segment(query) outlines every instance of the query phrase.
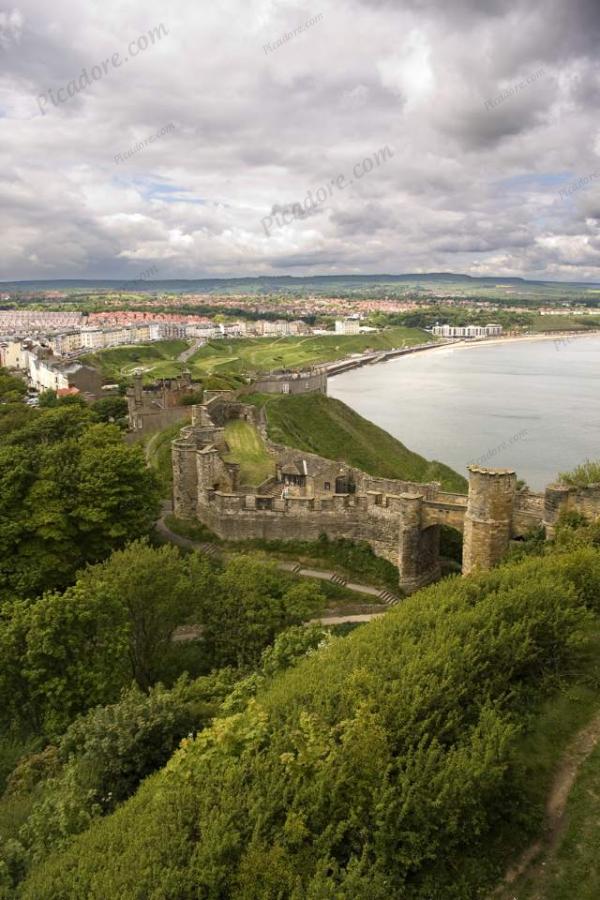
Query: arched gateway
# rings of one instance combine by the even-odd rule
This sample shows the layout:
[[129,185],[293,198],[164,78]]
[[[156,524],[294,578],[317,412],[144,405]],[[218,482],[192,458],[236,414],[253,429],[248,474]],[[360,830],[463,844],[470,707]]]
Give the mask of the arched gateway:
[[[470,466],[468,495],[443,492],[437,483],[422,484],[374,477],[342,463],[269,442],[260,410],[221,394],[194,408],[192,422],[172,444],[174,513],[179,517],[199,519],[224,540],[281,539],[317,540],[320,535],[369,542],[375,553],[398,565],[400,586],[407,594],[440,577],[439,541],[441,525],[449,525],[463,532],[463,573],[489,569],[503,559],[511,540],[520,537],[541,524],[551,538],[561,510],[577,510],[590,518],[600,517],[600,485],[579,489],[563,485],[549,486],[543,494],[518,489],[514,470]],[[275,475],[258,487],[246,488],[239,483],[239,466],[226,461],[225,423],[237,417],[250,421],[262,432],[274,462]]]

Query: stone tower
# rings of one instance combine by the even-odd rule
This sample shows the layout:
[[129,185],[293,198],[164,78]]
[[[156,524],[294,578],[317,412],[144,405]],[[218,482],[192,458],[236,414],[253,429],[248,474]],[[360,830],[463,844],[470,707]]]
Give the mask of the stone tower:
[[399,523],[398,560],[399,578],[399,585],[405,593],[411,593],[440,577],[439,546],[440,531],[438,524],[424,528],[423,515],[423,495],[416,493],[403,493],[398,497]]
[[463,563],[463,574],[468,574],[476,570],[488,570],[501,561],[508,549],[511,535],[514,500],[516,491],[516,475],[513,470],[503,469],[490,469],[473,465],[469,467],[469,494],[464,526]]

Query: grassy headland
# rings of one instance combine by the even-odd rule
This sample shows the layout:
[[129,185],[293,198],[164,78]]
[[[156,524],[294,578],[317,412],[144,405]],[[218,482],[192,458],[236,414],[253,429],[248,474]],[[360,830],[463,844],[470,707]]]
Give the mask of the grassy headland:
[[189,369],[194,380],[206,382],[207,378],[250,376],[280,368],[296,369],[334,361],[355,353],[361,353],[371,350],[386,350],[419,344],[432,338],[419,328],[391,327],[380,332],[353,336],[337,335],[268,338],[252,338],[210,341],[185,362],[180,362],[176,357],[190,345],[184,341],[167,341],[123,347],[116,347],[85,356],[85,361],[99,368],[108,381],[129,380],[135,367],[143,368],[145,380],[174,377]]
[[342,460],[375,476],[421,482],[439,481],[446,491],[467,492],[467,480],[439,461],[429,461],[405,447],[401,442],[351,409],[339,400],[316,394],[291,396],[255,394],[243,399],[266,410],[269,436],[273,441],[330,458]]

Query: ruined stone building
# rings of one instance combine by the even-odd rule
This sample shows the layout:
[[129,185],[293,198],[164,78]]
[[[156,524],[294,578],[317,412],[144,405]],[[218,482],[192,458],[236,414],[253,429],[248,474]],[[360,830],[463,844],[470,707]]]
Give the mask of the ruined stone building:
[[[293,539],[315,541],[324,533],[331,539],[342,538],[369,542],[374,552],[398,566],[400,587],[408,593],[440,577],[440,527],[447,524],[463,533],[463,573],[489,569],[502,560],[512,540],[523,536],[535,526],[543,525],[551,538],[561,511],[575,508],[588,517],[600,517],[600,485],[581,490],[562,485],[549,486],[543,494],[517,490],[517,477],[512,470],[470,466],[468,496],[442,491],[438,483],[422,484],[372,476],[341,461],[334,461],[268,441],[264,412],[229,393],[223,392],[193,409],[192,421],[172,444],[174,514],[181,518],[200,520],[222,539]],[[274,462],[275,474],[260,485],[250,487],[240,484],[239,465],[226,461],[225,425],[232,419],[245,419],[261,431]]]

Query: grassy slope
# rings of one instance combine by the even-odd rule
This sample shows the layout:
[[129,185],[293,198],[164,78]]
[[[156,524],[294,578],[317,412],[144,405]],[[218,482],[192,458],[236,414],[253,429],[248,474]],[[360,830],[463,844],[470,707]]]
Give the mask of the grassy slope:
[[510,896],[518,896],[520,900],[571,900],[596,900],[600,895],[600,824],[598,814],[600,799],[600,746],[598,744],[583,766],[569,798],[566,813],[566,827],[555,853],[543,861],[542,869],[535,871],[533,879],[526,877],[510,892]]
[[355,412],[340,401],[317,394],[303,396],[255,395],[245,399],[259,406],[266,406],[268,421],[268,432],[271,439],[305,451],[313,452],[332,459],[340,459],[373,475],[422,482],[439,480],[447,491],[466,492],[467,480],[447,466],[435,461],[431,462],[407,449],[401,442]]
[[[128,346],[116,347],[86,355],[82,360],[99,368],[105,378],[116,381],[125,375],[130,375],[134,368],[139,366],[145,368],[150,367],[154,376],[165,377],[176,374],[184,369],[186,365],[173,362],[177,356],[189,347],[189,342],[181,340],[170,340]],[[164,373],[160,371],[163,361],[169,361],[169,371]]]
[[279,368],[298,368],[336,360],[350,354],[364,352],[370,349],[382,350],[422,343],[431,340],[431,336],[419,329],[395,327],[379,333],[350,336],[337,335],[277,338],[270,340],[263,338],[213,341],[201,348],[189,361],[194,376],[200,377],[207,372],[263,372]]
[[240,463],[240,481],[241,485],[257,486],[276,472],[273,459],[269,454],[262,438],[255,427],[248,422],[240,421],[234,421],[227,424],[225,428],[225,435],[230,451],[225,458],[228,462]]
[[[166,770],[148,778],[135,796],[109,818],[97,823],[63,855],[56,854],[50,868],[43,867],[26,886],[24,897],[41,898],[51,875],[55,885],[62,883],[66,871],[69,884],[95,882],[95,890],[86,895],[99,898],[107,895],[105,890],[118,888],[122,897],[139,897],[139,878],[142,873],[149,883],[168,867],[174,887],[197,886],[202,867],[194,869],[186,857],[186,843],[196,846],[200,842],[199,815],[210,817],[222,830],[228,827],[224,811],[222,823],[219,817],[222,794],[212,795],[210,804],[198,809],[184,809],[180,818],[169,812],[171,829],[160,819],[174,803],[176,792],[182,792],[171,764]],[[320,718],[348,716],[349,676],[358,669],[366,696],[383,680],[366,678],[368,672],[382,675],[392,660],[402,660],[401,668],[408,665],[402,653],[404,640],[425,639],[420,630],[413,631],[413,619],[421,619],[421,609],[436,588],[416,595],[381,619],[368,625],[348,644],[302,662],[298,668],[275,680],[260,700],[280,729],[294,704],[306,710],[318,710]],[[551,698],[531,707],[525,734],[514,738],[513,764],[518,770],[516,783],[519,813],[540,811],[540,801],[567,741],[598,706],[598,646],[597,625],[591,625],[588,634],[589,640],[587,658],[568,675]],[[481,872],[474,871],[473,876],[488,875],[502,860],[507,848],[502,839],[497,847],[493,829],[488,836],[490,857]],[[233,758],[241,753],[242,741],[236,746],[234,729],[224,729],[214,744],[206,744],[208,757],[219,752],[219,744],[230,745],[229,755]],[[515,832],[514,839],[523,840],[524,821],[510,822],[507,818],[495,824],[505,834]],[[359,753],[367,748],[357,743],[356,775],[369,769],[369,755]],[[555,898],[596,897],[598,893],[574,893],[573,886],[582,882],[575,877],[567,894],[557,894]],[[218,844],[212,849],[215,857],[225,857],[227,849]],[[315,743],[322,734],[313,723],[309,736]],[[300,776],[292,769],[290,793],[294,792]],[[447,616],[434,616],[436,630],[444,625]],[[190,882],[180,881],[178,877],[188,867],[191,878]],[[479,892],[466,891],[452,897],[482,896]],[[447,678],[445,668],[436,672],[437,679]],[[208,827],[202,838],[209,842],[213,836]],[[342,691],[342,697],[333,705],[337,691]],[[589,873],[582,872],[584,883],[589,882]],[[544,900],[554,900],[554,895],[543,894]],[[455,593],[463,581],[452,584]],[[402,717],[394,727],[404,728]],[[470,838],[477,844],[480,839],[473,833]],[[261,894],[249,892],[243,896],[257,897]],[[105,867],[98,864],[101,858],[107,858]],[[522,569],[526,584],[531,578]],[[60,897],[75,896],[66,890]],[[222,779],[216,783],[227,792]],[[230,827],[235,830],[238,822],[232,820]],[[284,892],[270,896],[290,896]],[[206,875],[209,882],[214,868]],[[228,850],[235,855],[234,844]],[[429,690],[424,701],[426,710]],[[139,871],[130,874],[135,865]],[[455,652],[461,654],[457,643]]]
[[533,318],[530,330],[537,332],[560,331],[585,331],[600,328],[600,314],[592,316],[543,316],[537,315]]
[[269,371],[278,368],[299,368],[338,359],[353,353],[360,353],[372,348],[382,350],[422,343],[432,338],[425,332],[415,328],[393,327],[380,333],[351,336],[332,335],[328,336],[275,338],[271,339],[259,338],[232,340],[216,340],[206,344],[185,363],[177,362],[177,356],[189,346],[188,342],[176,340],[113,348],[86,355],[85,361],[99,368],[106,379],[116,381],[129,376],[137,366],[144,367],[146,381],[161,377],[174,377],[189,368],[195,380],[200,380],[213,373],[217,375],[237,375]]

